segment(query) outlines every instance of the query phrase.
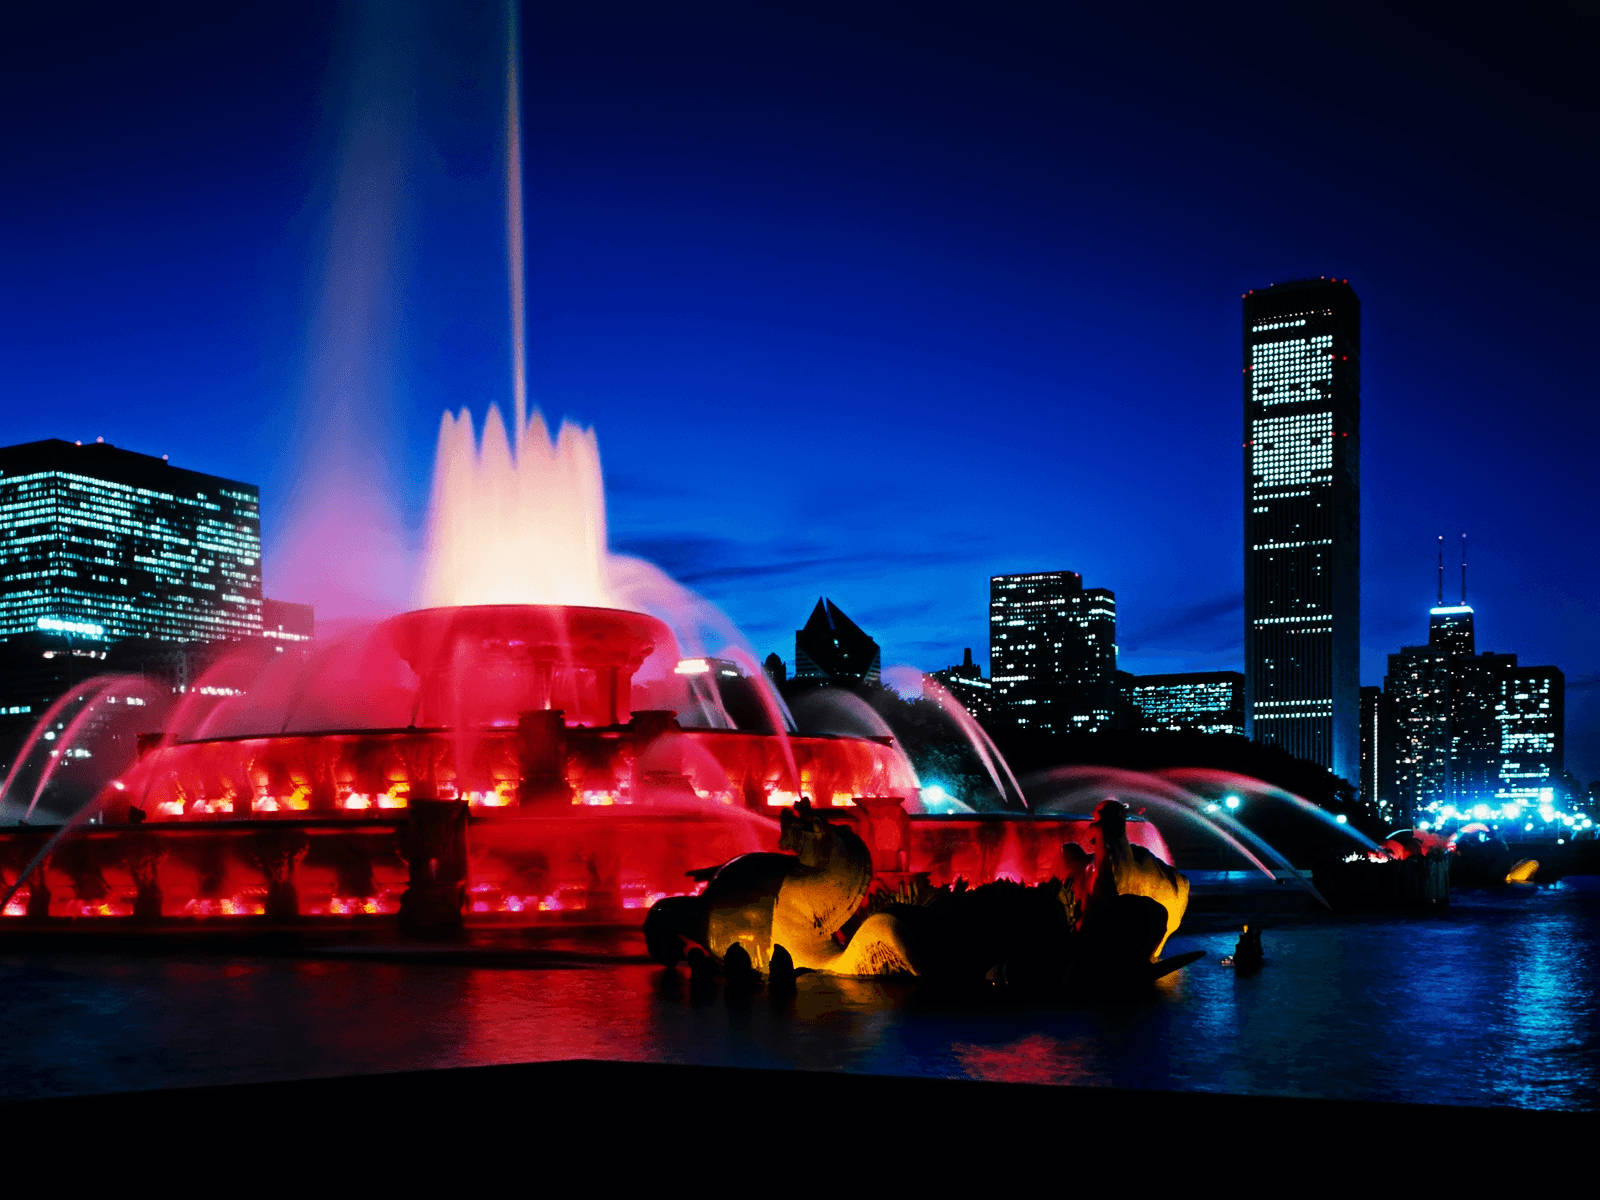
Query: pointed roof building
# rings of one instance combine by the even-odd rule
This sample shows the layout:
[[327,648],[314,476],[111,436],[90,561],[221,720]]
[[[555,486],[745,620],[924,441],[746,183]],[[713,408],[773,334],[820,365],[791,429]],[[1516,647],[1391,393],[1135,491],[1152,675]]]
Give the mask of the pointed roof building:
[[881,654],[879,645],[827,598],[821,597],[806,624],[795,634],[795,679],[826,683],[853,684],[880,682]]

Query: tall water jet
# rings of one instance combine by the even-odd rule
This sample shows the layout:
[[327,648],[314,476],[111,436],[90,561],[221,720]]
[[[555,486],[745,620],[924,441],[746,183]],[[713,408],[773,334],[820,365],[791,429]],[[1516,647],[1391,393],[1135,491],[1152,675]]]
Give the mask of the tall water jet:
[[593,432],[565,422],[553,439],[539,413],[534,412],[523,429],[509,437],[497,407],[491,405],[479,439],[470,413],[446,414],[441,421],[419,599],[424,607],[484,604],[552,604],[614,608],[608,585],[605,507],[598,444]]
[[506,167],[508,276],[512,326],[513,382],[513,425],[517,439],[522,436],[527,420],[526,326],[524,222],[521,138],[520,55],[520,5],[518,0],[509,0],[507,7],[506,122]]
[[396,393],[393,348],[402,292],[399,270],[410,194],[405,173],[411,160],[421,36],[418,5],[355,5],[346,10],[340,51],[329,73],[327,110],[343,117],[330,149],[337,166],[327,210],[329,215],[309,319],[304,388],[288,440],[295,469],[285,480],[281,539],[267,550],[281,579],[292,580],[296,595],[315,604],[319,620],[376,615],[406,603],[410,558],[396,497],[397,475],[391,472]]

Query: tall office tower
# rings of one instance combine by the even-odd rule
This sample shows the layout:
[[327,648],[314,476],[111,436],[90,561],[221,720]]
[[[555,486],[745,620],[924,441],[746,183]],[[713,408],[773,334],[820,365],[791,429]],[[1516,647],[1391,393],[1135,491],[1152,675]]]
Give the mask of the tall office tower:
[[255,486],[171,466],[164,460],[99,443],[86,445],[50,440],[0,448],[0,640],[42,632],[100,644],[132,638],[183,642],[260,637],[262,632],[259,494]]
[[1555,790],[1564,769],[1564,675],[1555,666],[1516,666],[1515,656],[1498,656],[1511,661],[1500,674],[1500,695],[1495,710],[1500,731],[1497,800],[1545,806],[1555,800]]
[[1465,539],[1463,535],[1460,603],[1445,603],[1443,538],[1439,537],[1438,588],[1435,606],[1429,610],[1428,649],[1446,656],[1449,680],[1448,711],[1448,735],[1442,772],[1444,797],[1462,807],[1471,805],[1493,790],[1498,768],[1499,732],[1494,709],[1499,698],[1499,676],[1506,656],[1476,654],[1475,613],[1466,600]]
[[878,644],[827,598],[820,597],[806,625],[795,634],[795,679],[824,683],[853,684],[880,682],[881,652]]
[[1394,734],[1394,795],[1396,823],[1412,825],[1418,813],[1447,799],[1449,782],[1451,674],[1451,656],[1425,646],[1409,646],[1388,656],[1388,669],[1382,689],[1391,704]]
[[990,620],[991,677],[994,715],[1024,729],[1046,733],[1093,732],[1114,726],[1119,714],[1116,680],[1116,614],[1114,593],[1104,588],[1084,589],[1079,573],[1061,571],[992,576],[991,581]]
[[1245,564],[1245,715],[1247,736],[1322,765],[1346,780],[1356,780],[1359,768],[1359,300],[1346,281],[1319,279],[1287,283],[1248,293],[1243,303]]
[[1396,815],[1394,776],[1395,772],[1395,737],[1392,699],[1379,687],[1363,686],[1360,692],[1361,714],[1361,763],[1360,794],[1363,802],[1373,808],[1383,819],[1392,821]]
[[1141,730],[1152,732],[1186,731],[1238,735],[1243,734],[1243,677],[1237,671],[1128,676],[1124,685],[1127,694],[1139,716]]
[[1444,539],[1441,534],[1438,540],[1438,588],[1435,606],[1429,611],[1429,647],[1457,656],[1472,656],[1475,652],[1474,609],[1466,602],[1466,542],[1463,534],[1461,554],[1460,603],[1447,606],[1444,596]]

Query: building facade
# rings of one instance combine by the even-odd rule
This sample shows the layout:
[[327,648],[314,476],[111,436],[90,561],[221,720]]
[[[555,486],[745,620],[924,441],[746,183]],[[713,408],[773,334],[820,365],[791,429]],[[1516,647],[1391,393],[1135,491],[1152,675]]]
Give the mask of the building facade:
[[1244,730],[1243,711],[1243,676],[1238,671],[1127,676],[1124,685],[1128,697],[1138,714],[1140,731],[1151,732],[1191,731],[1218,734],[1242,735]]
[[1500,676],[1494,712],[1499,731],[1497,775],[1495,796],[1499,802],[1538,806],[1552,804],[1564,771],[1564,675],[1553,666],[1517,666],[1513,655]]
[[256,486],[174,467],[161,459],[98,443],[87,445],[51,440],[0,448],[0,639],[43,633],[65,635],[81,643],[105,644],[133,638],[159,641],[200,642],[259,637],[262,632],[259,494]]
[[1394,737],[1395,820],[1401,825],[1413,825],[1417,813],[1443,801],[1447,796],[1450,737],[1449,719],[1451,682],[1449,656],[1425,646],[1409,646],[1389,655],[1383,690],[1390,702]]
[[1243,299],[1245,646],[1245,720],[1248,737],[1324,766],[1346,780],[1356,780],[1359,768],[1359,453],[1360,303],[1347,281],[1320,279],[1281,284],[1248,293]]
[[1116,680],[1116,611],[1114,594],[1106,588],[1084,589],[1078,572],[1058,571],[992,576],[990,592],[990,659],[994,717],[1021,728],[1042,733],[1096,732],[1114,726],[1120,717]]
[[1393,822],[1398,812],[1395,796],[1395,725],[1391,698],[1381,687],[1363,686],[1360,693],[1361,715],[1361,770],[1359,791],[1363,803],[1385,820]]
[[991,680],[984,677],[981,668],[974,663],[971,648],[965,648],[963,662],[932,673],[932,678],[970,714],[981,721],[991,717],[993,705],[993,689]]

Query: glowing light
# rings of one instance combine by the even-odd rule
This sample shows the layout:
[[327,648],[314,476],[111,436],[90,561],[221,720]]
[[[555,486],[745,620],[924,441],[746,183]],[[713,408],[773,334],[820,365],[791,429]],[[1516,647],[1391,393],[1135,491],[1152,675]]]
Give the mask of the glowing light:
[[1241,806],[1242,802],[1241,798],[1233,793],[1224,798],[1224,804],[1230,810],[1236,810]]
[[699,675],[709,673],[710,665],[703,659],[686,659],[679,662],[675,668],[675,673],[679,675]]
[[1335,819],[1338,824],[1343,825],[1348,824],[1348,819],[1347,815],[1342,813],[1336,815]]
[[45,631],[80,635],[97,639],[103,638],[105,633],[103,626],[92,622],[67,620],[51,617],[40,617],[37,621],[37,628]]
[[780,789],[774,789],[767,794],[767,802],[770,806],[789,807],[796,805],[801,797],[796,792]]

